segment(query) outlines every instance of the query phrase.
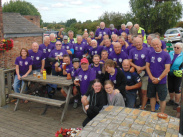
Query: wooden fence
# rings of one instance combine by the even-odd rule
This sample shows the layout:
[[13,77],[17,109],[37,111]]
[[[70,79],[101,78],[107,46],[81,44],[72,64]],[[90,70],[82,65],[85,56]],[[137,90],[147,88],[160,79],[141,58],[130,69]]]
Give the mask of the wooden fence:
[[[11,93],[13,81],[14,79],[14,75],[15,69],[6,69],[0,68],[0,107],[4,107],[2,106],[6,105],[6,97]],[[7,88],[7,93],[6,91]]]

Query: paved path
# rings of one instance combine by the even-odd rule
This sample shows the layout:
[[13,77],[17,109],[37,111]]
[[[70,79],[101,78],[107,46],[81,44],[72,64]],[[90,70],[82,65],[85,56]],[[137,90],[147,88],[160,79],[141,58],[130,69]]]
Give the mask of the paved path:
[[157,113],[147,111],[143,111],[138,109],[132,109],[128,108],[120,107],[109,106],[103,111],[99,114],[91,121],[84,128],[77,137],[112,137],[110,136],[117,137],[165,137],[178,137],[179,127],[179,119],[178,119],[174,117],[168,116],[168,118],[164,120],[157,117]]

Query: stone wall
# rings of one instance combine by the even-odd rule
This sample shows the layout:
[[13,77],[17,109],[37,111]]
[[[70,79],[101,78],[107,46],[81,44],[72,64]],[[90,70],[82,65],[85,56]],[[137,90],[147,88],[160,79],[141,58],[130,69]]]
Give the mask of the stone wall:
[[16,38],[12,38],[14,42],[14,46],[13,49],[7,52],[0,51],[0,68],[6,68],[10,69],[11,68],[15,68],[15,61],[16,57],[20,56],[20,52],[21,48],[27,48],[28,50],[31,49],[31,46],[33,42],[37,42],[38,44],[42,44],[43,41],[41,40],[43,39],[42,36],[37,36],[35,37],[26,37]]
[[22,16],[34,24],[40,28],[40,16],[26,15],[22,15]]

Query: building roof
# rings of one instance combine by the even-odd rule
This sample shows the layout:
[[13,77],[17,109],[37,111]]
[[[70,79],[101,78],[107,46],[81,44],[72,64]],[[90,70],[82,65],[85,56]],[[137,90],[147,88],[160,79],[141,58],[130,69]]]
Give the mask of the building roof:
[[36,34],[40,33],[39,34],[44,32],[44,30],[35,25],[31,22],[27,20],[27,19],[20,15],[20,13],[3,13],[3,28],[4,34]]

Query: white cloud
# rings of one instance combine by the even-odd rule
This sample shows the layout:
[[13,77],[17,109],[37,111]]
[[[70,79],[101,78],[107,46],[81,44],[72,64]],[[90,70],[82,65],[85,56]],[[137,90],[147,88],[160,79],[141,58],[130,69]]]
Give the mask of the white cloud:
[[83,3],[83,2],[79,0],[77,1],[71,1],[70,4],[75,5],[82,5]]
[[93,9],[100,9],[102,7],[98,5],[95,5],[90,7]]
[[66,6],[65,5],[61,3],[55,3],[57,4],[52,4],[51,7],[54,8],[58,8]]
[[38,7],[37,9],[41,11],[47,11],[51,9],[47,7],[46,7]]

